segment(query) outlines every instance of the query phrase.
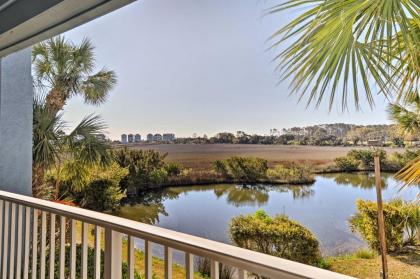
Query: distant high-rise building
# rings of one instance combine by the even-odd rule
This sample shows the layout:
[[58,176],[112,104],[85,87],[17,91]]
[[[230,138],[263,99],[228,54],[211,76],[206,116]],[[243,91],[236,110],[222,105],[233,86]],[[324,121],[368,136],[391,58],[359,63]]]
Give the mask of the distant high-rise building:
[[152,142],[153,140],[153,134],[149,134],[151,133],[147,134],[147,140],[148,142]]
[[133,143],[134,141],[134,135],[133,134],[129,134],[128,137],[128,141],[129,143]]
[[128,142],[127,137],[127,135],[126,134],[122,134],[121,137],[121,141],[124,145],[125,144]]
[[141,142],[141,135],[140,134],[136,134],[134,137],[134,142],[138,143]]
[[169,142],[173,142],[175,139],[175,134],[171,133],[164,133],[162,137],[163,141]]
[[158,141],[162,141],[162,135],[160,134],[155,134],[153,137],[153,141],[160,142]]

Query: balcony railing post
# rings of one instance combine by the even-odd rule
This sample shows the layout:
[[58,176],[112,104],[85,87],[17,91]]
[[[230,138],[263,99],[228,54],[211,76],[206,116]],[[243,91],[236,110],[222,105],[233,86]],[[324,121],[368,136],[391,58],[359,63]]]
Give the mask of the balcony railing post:
[[70,231],[71,229],[70,236],[71,240],[70,241],[70,279],[76,279],[76,262],[77,258],[76,243],[76,220],[72,219],[70,222]]
[[246,271],[242,269],[238,269],[238,275],[239,279],[246,279],[248,278],[247,271]]
[[212,260],[211,261],[211,279],[219,279],[219,262]]
[[105,267],[104,265],[105,270],[104,271],[105,279],[121,279],[122,271],[122,249],[121,245],[122,241],[122,237],[121,233],[114,231],[109,228],[105,228],[105,253],[104,257],[105,257],[104,261]]
[[[3,217],[4,201],[2,200],[0,200],[0,256],[2,256],[1,259],[3,257],[2,250],[3,252],[2,246],[3,230]],[[3,263],[2,265],[2,260],[0,260],[0,274],[1,274]]]
[[94,278],[96,279],[100,279],[101,273],[101,233],[102,229],[100,227],[96,226],[95,227],[95,231],[94,250],[95,248],[94,255],[94,270],[95,274]]
[[10,204],[7,200],[4,204],[4,215],[3,236],[3,244],[2,273],[2,277],[3,279],[7,279],[8,265],[8,261],[9,257],[8,253],[9,249],[8,247],[9,241],[9,213],[9,204]]
[[130,236],[128,236],[128,245],[127,249],[128,255],[128,278],[130,279],[134,279],[134,274],[135,258],[134,251],[135,253],[134,242],[134,237]]
[[152,273],[153,275],[152,268],[152,242],[145,240],[145,261],[144,259],[145,267],[145,279],[152,279]]
[[16,238],[16,204],[12,202],[11,206],[10,225],[10,244],[9,265],[9,278],[14,278],[15,274],[14,272],[15,270],[15,260],[16,242],[15,244]]
[[186,277],[186,279],[193,279],[194,277],[194,256],[191,254],[187,252],[186,251],[185,259]]
[[66,218],[63,216],[61,216],[60,219],[60,247],[59,266],[59,277],[60,279],[64,279],[65,277],[65,247],[66,241],[65,237],[66,231]]
[[165,246],[164,252],[165,268],[165,279],[171,279],[172,277],[172,273],[173,255],[172,248]]

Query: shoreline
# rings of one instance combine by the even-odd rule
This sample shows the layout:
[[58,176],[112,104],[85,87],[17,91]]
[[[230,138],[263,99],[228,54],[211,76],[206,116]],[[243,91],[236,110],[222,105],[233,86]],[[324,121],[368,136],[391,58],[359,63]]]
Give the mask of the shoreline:
[[[137,197],[141,194],[167,188],[175,187],[196,186],[223,184],[253,185],[286,185],[295,186],[300,185],[305,186],[309,186],[313,185],[316,181],[316,176],[324,174],[351,173],[351,174],[358,173],[370,173],[374,171],[369,169],[367,170],[344,171],[340,170],[329,170],[319,171],[313,172],[313,176],[312,179],[299,181],[285,181],[279,180],[261,179],[254,181],[242,181],[227,179],[219,179],[187,180],[172,180],[160,185],[153,186],[147,189],[140,191],[133,195],[126,194],[128,199]],[[398,171],[384,170],[383,169],[382,173],[395,173]]]

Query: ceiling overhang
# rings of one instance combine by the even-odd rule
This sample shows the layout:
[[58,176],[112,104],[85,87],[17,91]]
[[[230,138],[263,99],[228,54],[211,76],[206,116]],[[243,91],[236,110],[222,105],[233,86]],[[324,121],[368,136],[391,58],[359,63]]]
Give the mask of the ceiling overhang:
[[32,45],[41,41],[59,34],[128,4],[136,0],[0,0],[0,58],[16,51]]

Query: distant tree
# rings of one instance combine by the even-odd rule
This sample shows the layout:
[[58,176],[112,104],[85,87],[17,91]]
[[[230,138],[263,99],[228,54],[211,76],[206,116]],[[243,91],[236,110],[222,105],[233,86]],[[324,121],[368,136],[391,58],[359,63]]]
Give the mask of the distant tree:
[[225,132],[221,133],[218,133],[215,138],[217,143],[233,143],[235,139],[235,135],[231,133]]

